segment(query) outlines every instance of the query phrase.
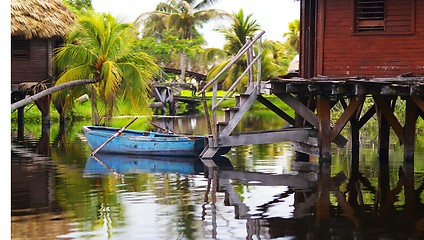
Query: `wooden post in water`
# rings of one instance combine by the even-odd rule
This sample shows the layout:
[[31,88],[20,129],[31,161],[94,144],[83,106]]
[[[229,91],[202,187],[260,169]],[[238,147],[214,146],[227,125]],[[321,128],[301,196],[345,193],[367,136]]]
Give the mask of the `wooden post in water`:
[[328,97],[322,96],[318,96],[317,103],[318,123],[319,129],[318,137],[320,149],[320,162],[331,162],[331,148],[330,125],[330,101]]
[[[378,137],[378,156],[380,163],[383,162],[387,162],[388,164],[389,148],[390,128],[388,121],[385,117],[383,113],[383,109],[377,107],[376,111],[378,119],[378,132],[379,130]],[[383,99],[386,101],[388,100]]]

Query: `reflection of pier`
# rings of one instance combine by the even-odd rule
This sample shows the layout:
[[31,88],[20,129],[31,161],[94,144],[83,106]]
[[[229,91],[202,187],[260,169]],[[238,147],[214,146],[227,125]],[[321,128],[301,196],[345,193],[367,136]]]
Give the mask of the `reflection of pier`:
[[[221,160],[217,159],[216,164],[213,160],[202,159],[205,169],[205,175],[208,179],[208,189],[205,199],[205,203],[211,203],[210,213],[205,212],[204,215],[212,214],[212,221],[217,221],[218,213],[216,209],[218,194],[223,192],[225,196],[223,203],[226,206],[234,206],[234,219],[242,219],[246,221],[246,239],[259,238],[265,235],[271,238],[282,237],[295,237],[301,239],[312,239],[351,238],[355,236],[372,236],[377,239],[392,231],[405,237],[424,237],[424,204],[420,200],[420,196],[424,190],[424,178],[418,187],[414,189],[414,173],[412,165],[406,164],[399,169],[397,182],[390,180],[389,169],[385,163],[380,164],[378,182],[370,181],[359,172],[357,165],[352,165],[349,175],[342,172],[333,175],[329,164],[320,164],[318,172],[314,172],[316,166],[311,166],[311,171],[295,175],[287,174],[269,174],[254,172],[238,171],[226,166],[219,166]],[[262,186],[288,186],[287,190],[268,199],[263,199],[264,203],[253,208],[245,202],[239,191],[234,190],[237,185]],[[294,198],[292,217],[288,218],[276,217],[268,217],[270,208],[285,200],[290,196]],[[215,238],[218,231],[216,222],[212,222],[214,236]],[[251,210],[257,212],[252,215]]]

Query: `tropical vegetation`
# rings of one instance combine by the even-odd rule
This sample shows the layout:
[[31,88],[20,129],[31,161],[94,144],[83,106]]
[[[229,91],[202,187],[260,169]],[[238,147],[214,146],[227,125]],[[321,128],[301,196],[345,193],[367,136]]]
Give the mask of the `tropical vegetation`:
[[100,123],[100,117],[107,121],[116,110],[116,102],[121,97],[130,101],[135,108],[147,108],[148,104],[151,81],[158,72],[158,67],[151,56],[141,51],[132,51],[136,37],[135,30],[132,24],[119,23],[111,14],[98,14],[90,11],[88,14],[80,15],[78,23],[67,38],[64,46],[58,49],[54,59],[58,70],[62,72],[55,83],[56,85],[80,79],[91,78],[98,79],[97,83],[85,85],[76,91],[74,87],[71,91],[63,91],[53,95],[54,103],[62,109],[66,109],[68,105],[72,105],[74,99],[85,92],[89,92],[91,102],[93,122],[96,125]]

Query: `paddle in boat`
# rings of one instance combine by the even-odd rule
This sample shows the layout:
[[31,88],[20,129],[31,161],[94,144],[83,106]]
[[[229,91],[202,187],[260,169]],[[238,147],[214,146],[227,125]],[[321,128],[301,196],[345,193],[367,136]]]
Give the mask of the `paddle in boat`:
[[173,133],[164,133],[145,131],[132,130],[98,126],[83,126],[83,130],[90,149],[93,150],[92,156],[96,153],[134,154],[149,155],[176,156],[199,156],[205,146],[205,136],[186,136]]

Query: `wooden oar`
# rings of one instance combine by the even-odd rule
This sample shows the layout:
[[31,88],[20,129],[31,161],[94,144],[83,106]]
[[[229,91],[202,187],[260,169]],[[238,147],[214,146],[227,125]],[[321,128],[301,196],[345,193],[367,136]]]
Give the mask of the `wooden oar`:
[[91,156],[95,155],[98,151],[99,151],[112,140],[117,136],[121,134],[125,129],[135,121],[138,117],[135,117],[134,119],[125,126],[122,128],[117,132],[113,135],[101,145],[91,153]]
[[167,133],[176,134],[170,130],[164,128],[158,125],[153,123],[154,122],[151,122],[149,123],[156,127]]

